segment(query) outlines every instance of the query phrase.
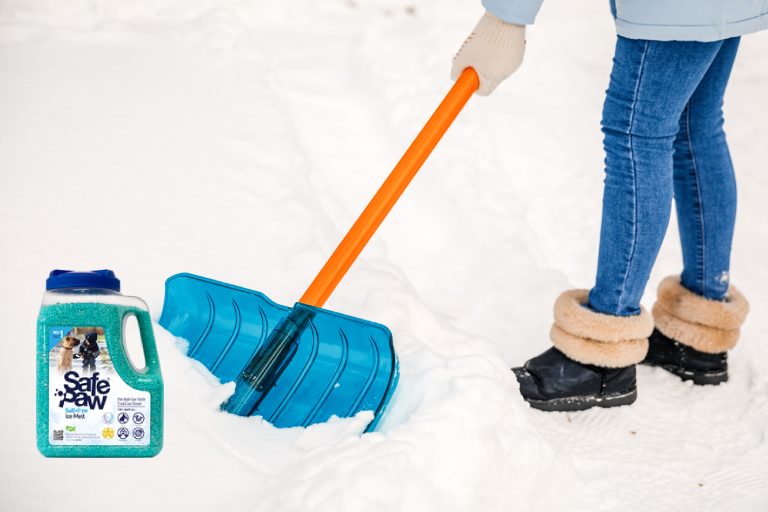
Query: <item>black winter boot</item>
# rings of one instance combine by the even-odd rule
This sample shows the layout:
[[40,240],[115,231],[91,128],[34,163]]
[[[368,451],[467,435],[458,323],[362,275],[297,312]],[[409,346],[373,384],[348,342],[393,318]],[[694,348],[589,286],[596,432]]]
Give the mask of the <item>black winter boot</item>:
[[653,320],[644,308],[639,316],[621,317],[596,312],[584,306],[588,300],[588,290],[571,290],[562,294],[555,303],[554,312],[555,321],[550,332],[550,337],[555,347],[528,361],[523,368],[513,369],[519,383],[521,394],[534,408],[549,411],[574,411],[595,407],[610,407],[634,403],[637,395],[635,365],[645,357],[648,347],[648,337],[653,329]]
[[727,352],[711,354],[701,352],[667,337],[655,328],[649,339],[649,352],[641,364],[660,367],[678,376],[684,381],[690,380],[697,385],[719,384],[728,380],[727,365]]
[[728,380],[727,365],[727,351],[735,346],[740,335],[740,329],[749,311],[748,301],[734,286],[730,286],[727,298],[721,301],[707,299],[690,291],[681,285],[679,276],[669,276],[660,283],[658,290],[658,299],[652,310],[656,328],[649,339],[650,347],[643,364],[661,367],[685,380],[690,380],[699,385],[718,384]]
[[512,369],[519,383],[522,396],[534,408],[546,411],[574,411],[587,409],[593,407],[609,407],[632,404],[637,397],[635,364],[622,368],[606,368],[578,363],[568,358],[560,351],[553,347],[542,354],[526,362],[524,367]]

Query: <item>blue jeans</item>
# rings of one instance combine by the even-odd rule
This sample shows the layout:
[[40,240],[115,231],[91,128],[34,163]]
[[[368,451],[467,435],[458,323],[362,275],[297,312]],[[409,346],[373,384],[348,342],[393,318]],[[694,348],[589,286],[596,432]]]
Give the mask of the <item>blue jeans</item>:
[[724,94],[739,43],[739,38],[710,42],[633,40],[619,36],[602,121],[606,154],[606,171],[600,244],[596,283],[589,295],[589,307],[603,313],[624,316],[640,314],[640,301],[668,226],[673,195],[676,203],[684,265],[680,283],[692,292],[710,299],[722,299],[727,292],[730,254],[736,211],[736,182],[723,128],[722,106]]

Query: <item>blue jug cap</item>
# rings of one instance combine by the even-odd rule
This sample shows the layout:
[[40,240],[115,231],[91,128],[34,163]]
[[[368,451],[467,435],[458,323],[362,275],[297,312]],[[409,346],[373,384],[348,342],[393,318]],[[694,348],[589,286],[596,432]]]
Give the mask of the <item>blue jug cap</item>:
[[113,271],[105,269],[104,270],[86,271],[55,270],[51,271],[49,277],[46,281],[46,290],[65,288],[99,288],[120,291],[120,282]]

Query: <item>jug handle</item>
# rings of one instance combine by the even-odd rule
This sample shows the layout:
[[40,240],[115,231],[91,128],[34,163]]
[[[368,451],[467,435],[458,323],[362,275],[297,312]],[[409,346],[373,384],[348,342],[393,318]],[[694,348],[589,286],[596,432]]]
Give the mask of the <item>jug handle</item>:
[[[134,316],[137,320],[144,357],[145,362],[143,368],[137,369],[131,360],[130,363],[131,368],[137,373],[141,375],[155,374],[160,372],[159,360],[149,312],[142,309],[137,309],[126,312],[123,317],[123,326],[128,316]],[[123,349],[128,352],[125,343],[124,331],[123,334]]]

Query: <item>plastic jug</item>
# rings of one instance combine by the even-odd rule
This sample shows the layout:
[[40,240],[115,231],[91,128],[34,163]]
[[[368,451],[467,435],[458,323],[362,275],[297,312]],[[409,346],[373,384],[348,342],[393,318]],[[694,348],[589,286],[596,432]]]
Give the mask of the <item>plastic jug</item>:
[[[39,451],[47,457],[152,457],[161,451],[163,439],[163,385],[151,321],[146,303],[138,297],[125,296],[120,293],[120,282],[110,270],[83,272],[53,270],[48,279],[38,320],[37,343],[37,442]],[[126,320],[134,315],[138,323],[145,360],[144,368],[135,368],[128,356],[124,338]]]

